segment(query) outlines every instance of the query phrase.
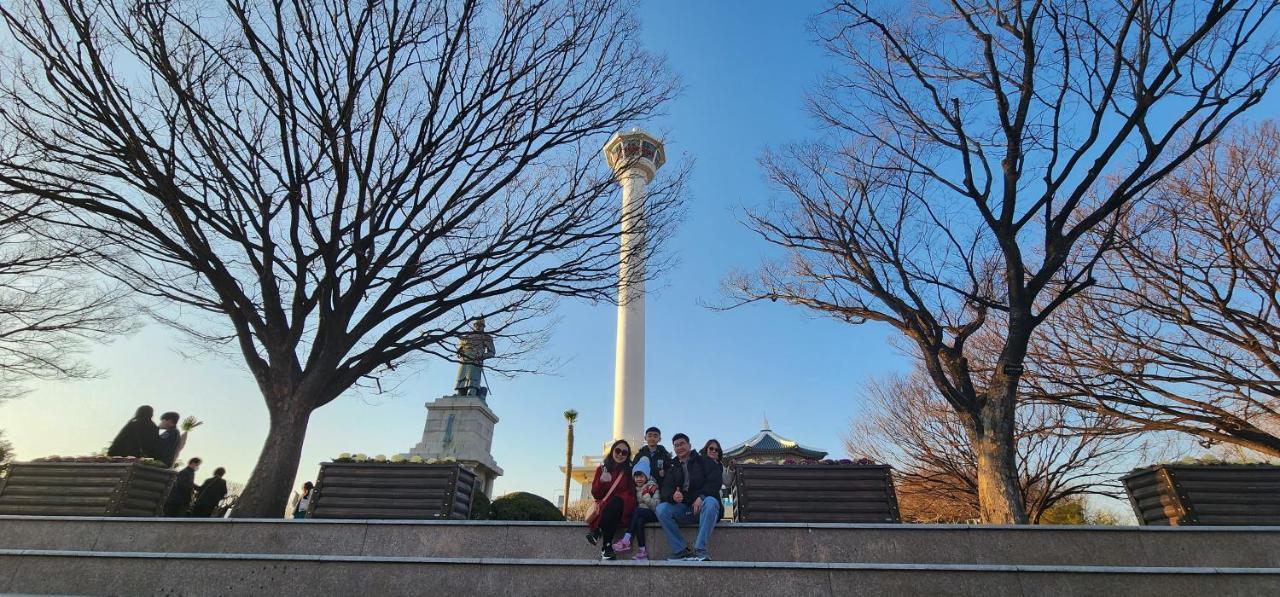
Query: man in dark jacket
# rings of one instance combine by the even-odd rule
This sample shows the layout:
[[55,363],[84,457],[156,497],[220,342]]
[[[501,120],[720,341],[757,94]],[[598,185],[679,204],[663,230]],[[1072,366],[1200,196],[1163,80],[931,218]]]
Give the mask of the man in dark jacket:
[[138,408],[133,419],[127,422],[115,438],[108,449],[108,456],[117,457],[153,457],[156,452],[159,439],[157,425],[151,420],[154,412],[151,406],[145,405]]
[[177,455],[180,442],[180,435],[177,427],[180,417],[178,412],[165,412],[161,417],[159,428],[160,432],[157,443],[155,458],[163,462],[166,467],[172,467]]
[[222,466],[214,470],[213,477],[206,480],[199,488],[198,496],[191,511],[193,517],[208,517],[212,516],[218,505],[227,494],[227,485],[223,477],[226,471]]
[[[720,516],[720,490],[722,483],[722,470],[716,462],[692,450],[688,436],[679,432],[673,438],[676,459],[668,470],[661,491],[662,502],[658,507],[656,514],[672,549],[671,560],[709,561],[708,543],[715,525]],[[678,529],[680,524],[691,524],[697,522],[699,529],[692,551]]]
[[199,457],[190,459],[185,468],[177,474],[175,483],[169,494],[165,504],[165,516],[170,517],[184,516],[188,513],[195,490],[195,473],[198,469],[202,461]]

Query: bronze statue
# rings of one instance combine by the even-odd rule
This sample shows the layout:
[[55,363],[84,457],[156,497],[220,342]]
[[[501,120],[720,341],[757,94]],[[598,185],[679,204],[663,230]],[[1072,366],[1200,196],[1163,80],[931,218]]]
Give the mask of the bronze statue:
[[455,386],[455,394],[461,396],[475,395],[483,398],[487,397],[488,390],[483,384],[483,366],[485,360],[495,355],[494,343],[491,335],[485,332],[484,318],[480,318],[474,322],[473,331],[463,336],[458,346],[457,353],[460,363]]

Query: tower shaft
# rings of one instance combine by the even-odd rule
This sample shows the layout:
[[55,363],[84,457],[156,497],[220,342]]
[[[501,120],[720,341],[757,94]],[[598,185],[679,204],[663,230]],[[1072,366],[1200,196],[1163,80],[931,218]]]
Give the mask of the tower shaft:
[[621,232],[615,372],[613,439],[627,439],[635,449],[643,435],[645,391],[645,262],[643,209],[647,179],[643,172],[633,169],[625,172],[619,181],[623,195],[623,218]]
[[645,260],[650,252],[646,216],[646,187],[666,160],[663,142],[644,131],[633,129],[616,134],[605,144],[604,155],[622,191],[620,251],[614,397],[613,439],[624,439],[631,443],[633,450],[639,447],[645,425],[645,281],[647,277]]

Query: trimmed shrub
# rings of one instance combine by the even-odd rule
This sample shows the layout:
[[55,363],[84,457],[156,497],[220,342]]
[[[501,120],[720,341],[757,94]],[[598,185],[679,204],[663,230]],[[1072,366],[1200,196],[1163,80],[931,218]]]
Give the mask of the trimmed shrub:
[[473,520],[482,520],[489,519],[491,514],[491,503],[487,495],[482,491],[477,490],[474,496],[470,518]]
[[565,521],[564,517],[558,508],[549,501],[539,496],[525,492],[517,492],[503,496],[493,501],[490,507],[490,519],[495,520],[528,521]]

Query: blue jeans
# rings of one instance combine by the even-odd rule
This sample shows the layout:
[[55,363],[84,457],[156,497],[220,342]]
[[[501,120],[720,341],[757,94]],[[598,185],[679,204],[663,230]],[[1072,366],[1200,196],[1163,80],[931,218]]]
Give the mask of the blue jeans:
[[699,528],[693,548],[696,555],[708,555],[707,547],[714,527],[720,517],[720,505],[718,500],[704,497],[699,513],[695,516],[692,506],[684,504],[662,503],[658,505],[657,516],[674,556],[689,548],[680,531],[679,525],[697,523]]

